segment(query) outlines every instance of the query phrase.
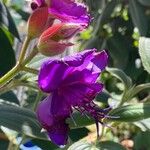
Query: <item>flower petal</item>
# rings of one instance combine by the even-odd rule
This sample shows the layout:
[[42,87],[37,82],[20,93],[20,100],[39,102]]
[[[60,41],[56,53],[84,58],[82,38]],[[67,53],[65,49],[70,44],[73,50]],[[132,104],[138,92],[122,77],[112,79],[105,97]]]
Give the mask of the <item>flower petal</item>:
[[68,85],[65,90],[65,86],[63,91],[65,98],[68,102],[69,103],[71,104],[69,105],[76,106],[80,106],[86,102],[89,102],[94,99],[97,94],[102,91],[103,87],[103,84],[99,83],[87,84],[89,83],[75,83],[71,85]]
[[43,64],[39,73],[39,77],[38,80],[39,86],[44,92],[48,92],[49,93],[57,89],[61,83],[64,77],[65,72],[66,74],[69,73],[69,68],[70,70],[69,66],[62,62],[57,60],[53,60],[55,61],[48,61]]
[[76,3],[75,1],[71,0],[51,0],[50,6],[49,9],[49,13],[53,16],[59,19],[64,22],[70,22],[77,23],[81,24],[81,26],[87,27],[90,21],[90,17],[88,13],[87,14],[87,10],[86,6],[80,3]]
[[96,53],[93,59],[91,60],[94,64],[95,65],[100,69],[102,70],[100,71],[103,71],[108,63],[108,56],[106,52],[107,51],[102,50],[104,51]]
[[90,56],[93,55],[94,51],[95,50],[86,50],[88,51],[84,51],[73,56],[69,56],[64,58],[65,59],[59,60],[50,60],[46,62],[43,64],[39,73],[38,84],[39,82],[39,87],[45,92],[51,92],[55,90],[60,86],[63,81],[67,76],[69,74],[77,67],[78,67],[83,64],[84,60],[85,59]]
[[52,127],[54,128],[51,128],[48,132],[48,134],[52,142],[61,147],[62,146],[66,145],[67,144],[68,136],[69,127],[68,126],[65,122],[64,120],[58,122]]
[[[68,56],[62,59],[65,63],[72,66],[73,64],[73,66],[81,68],[81,64],[82,66],[85,61],[86,60],[89,64],[90,59],[91,61],[91,55],[92,57],[96,49],[89,49],[91,50],[86,50],[79,53],[77,53],[71,56]],[[84,66],[83,68],[85,68]]]
[[50,97],[51,99],[51,110],[50,110],[52,115],[58,118],[58,117],[62,118],[66,118],[69,117],[70,113],[71,115],[71,107],[69,103],[68,103],[63,95],[59,94],[59,92],[62,92],[57,90],[53,92]]
[[53,125],[54,121],[54,120],[50,112],[51,102],[51,100],[49,100],[49,97],[47,97],[41,102],[40,102],[38,106],[36,111],[37,117],[40,123],[42,124],[43,128],[47,129],[49,127]]

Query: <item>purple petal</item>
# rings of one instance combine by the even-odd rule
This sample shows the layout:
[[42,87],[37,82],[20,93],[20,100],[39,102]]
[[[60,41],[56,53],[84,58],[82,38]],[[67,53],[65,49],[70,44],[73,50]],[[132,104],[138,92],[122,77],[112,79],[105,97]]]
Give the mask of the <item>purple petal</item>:
[[43,64],[41,69],[39,73],[39,77],[38,80],[39,86],[44,92],[48,92],[48,93],[53,91],[57,89],[61,83],[64,77],[65,72],[66,74],[69,73],[69,68],[70,70],[69,66],[64,63],[63,63],[59,61],[55,60],[53,61],[48,61]]
[[57,117],[58,119],[58,117],[63,118],[69,117],[69,116],[71,113],[71,107],[69,103],[68,103],[63,95],[64,94],[58,94],[62,92],[58,90],[56,91],[55,91],[51,94],[49,98],[51,99],[51,113],[52,115]]
[[37,117],[40,123],[42,124],[43,128],[45,128],[46,129],[54,124],[54,120],[50,112],[51,102],[51,100],[49,100],[49,97],[47,97],[41,102],[40,102],[38,106],[36,111]]
[[77,53],[71,56],[68,56],[62,59],[66,64],[77,67],[81,67],[81,64],[82,66],[85,60],[89,62],[91,60],[91,56],[93,56],[93,55],[96,50],[97,49],[89,49],[91,50],[86,50],[79,53]]
[[90,17],[88,13],[87,14],[87,9],[84,4],[74,2],[73,0],[51,0],[50,6],[49,9],[49,13],[53,16],[65,22],[69,22],[78,23],[85,27],[88,26],[88,25],[90,21]]
[[92,84],[84,83],[74,83],[70,85],[67,85],[67,86],[66,90],[65,87],[63,92],[65,97],[65,98],[68,102],[69,103],[71,104],[69,105],[75,106],[79,106],[85,103],[85,102],[89,102],[94,99],[97,94],[102,91],[103,87],[103,84],[99,83],[90,83]]
[[67,144],[68,137],[68,133],[69,129],[67,123],[66,125],[65,121],[61,120],[63,121],[57,122],[58,123],[54,125],[53,128],[52,127],[50,131],[48,131],[48,134],[52,142],[59,146],[63,146]]
[[94,64],[95,65],[100,69],[102,70],[100,71],[103,71],[107,65],[108,63],[108,56],[106,52],[107,51],[102,50],[104,51],[96,53],[93,59],[91,60]]
[[93,55],[94,51],[95,50],[86,50],[88,51],[84,51],[73,56],[69,56],[64,58],[65,59],[59,60],[50,60],[46,62],[43,64],[39,73],[38,84],[39,82],[39,87],[45,92],[51,92],[55,90],[60,86],[62,82],[68,75],[69,74],[77,67],[78,67],[83,64],[84,60],[88,58],[89,56]]

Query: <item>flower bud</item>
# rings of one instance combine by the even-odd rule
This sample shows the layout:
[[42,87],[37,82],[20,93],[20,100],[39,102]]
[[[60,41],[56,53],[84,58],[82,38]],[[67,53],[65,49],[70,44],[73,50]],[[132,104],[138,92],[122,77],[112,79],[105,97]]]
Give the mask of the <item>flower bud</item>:
[[38,45],[38,49],[40,53],[46,56],[53,56],[63,53],[68,46],[72,46],[74,44],[70,43],[67,43],[63,42],[65,43],[61,42],[57,42],[53,40],[49,40],[47,41],[42,41],[40,45]]
[[41,34],[44,30],[47,23],[48,17],[48,8],[46,7],[40,7],[42,8],[37,8],[32,14],[29,18],[28,23],[28,36],[32,37],[30,38],[35,38],[41,35]]
[[79,30],[80,32],[80,26],[76,24],[72,24],[70,23],[68,24],[64,24],[58,34],[61,39],[69,39],[75,35]]
[[72,43],[62,42],[60,38],[59,37],[59,32],[62,28],[64,25],[64,23],[59,23],[61,24],[56,24],[50,27],[42,33],[42,34],[39,39],[37,47],[38,47],[39,52],[43,54],[44,55],[48,56],[52,56],[57,55],[63,53],[68,46],[72,46],[73,45]]

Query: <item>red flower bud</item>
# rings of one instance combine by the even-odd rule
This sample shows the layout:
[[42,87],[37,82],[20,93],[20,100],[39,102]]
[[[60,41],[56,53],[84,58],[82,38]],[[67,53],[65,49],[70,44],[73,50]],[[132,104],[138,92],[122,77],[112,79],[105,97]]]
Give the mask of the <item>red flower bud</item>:
[[31,38],[35,38],[41,35],[41,34],[44,30],[46,26],[48,18],[48,8],[46,7],[40,7],[42,8],[37,8],[32,14],[29,18],[28,23],[28,36],[33,37]]
[[76,24],[68,23],[69,24],[64,24],[58,34],[60,38],[64,39],[68,39],[72,37],[79,31],[80,31],[80,26]]
[[65,42],[64,41],[62,42],[60,37],[59,34],[59,33],[64,25],[64,23],[60,23],[60,24],[53,25],[53,26],[48,28],[48,29],[43,32],[39,39],[38,45],[37,46],[39,50],[39,52],[40,52],[44,55],[49,56],[53,56],[61,53],[65,51],[65,50],[68,46],[72,46],[74,44]]

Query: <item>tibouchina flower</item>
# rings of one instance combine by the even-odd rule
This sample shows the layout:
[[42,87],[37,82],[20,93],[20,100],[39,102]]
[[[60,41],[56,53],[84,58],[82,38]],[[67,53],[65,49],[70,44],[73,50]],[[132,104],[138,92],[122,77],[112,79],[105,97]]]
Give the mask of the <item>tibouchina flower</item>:
[[63,22],[67,22],[76,23],[80,24],[83,28],[88,26],[88,25],[90,21],[90,16],[87,11],[87,7],[83,4],[76,2],[74,1],[76,0],[34,0],[34,1],[31,5],[31,6],[33,10],[39,7],[48,7],[48,11],[50,15],[52,18],[56,18],[62,21]]
[[43,91],[50,94],[50,95],[38,105],[37,111],[37,115],[38,119],[43,127],[47,130],[49,136],[54,143],[58,145],[65,145],[67,141],[67,133],[69,129],[67,124],[65,123],[65,119],[69,117],[72,112],[72,107],[78,110],[82,113],[87,113],[95,119],[97,126],[99,121],[100,123],[102,118],[104,118],[108,111],[107,110],[103,110],[96,105],[93,100],[98,93],[102,91],[103,87],[103,84],[98,82],[97,80],[101,72],[106,68],[107,62],[108,57],[105,51],[100,52],[96,52],[96,49],[89,50],[84,51],[72,56],[68,56],[60,60],[51,60],[44,62],[41,68],[39,75],[38,81],[40,89]]

